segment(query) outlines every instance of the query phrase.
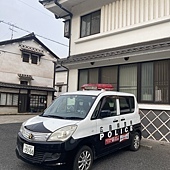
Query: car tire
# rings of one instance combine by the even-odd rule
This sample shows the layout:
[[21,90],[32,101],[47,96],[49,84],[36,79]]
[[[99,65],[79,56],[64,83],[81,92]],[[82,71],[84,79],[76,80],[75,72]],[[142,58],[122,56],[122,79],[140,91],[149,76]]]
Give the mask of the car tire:
[[77,153],[74,160],[73,166],[73,170],[90,170],[92,166],[93,162],[93,153],[91,148],[87,146],[83,146]]
[[132,137],[131,141],[130,150],[135,151],[139,150],[140,146],[140,139],[141,141],[140,136],[138,132],[135,132]]

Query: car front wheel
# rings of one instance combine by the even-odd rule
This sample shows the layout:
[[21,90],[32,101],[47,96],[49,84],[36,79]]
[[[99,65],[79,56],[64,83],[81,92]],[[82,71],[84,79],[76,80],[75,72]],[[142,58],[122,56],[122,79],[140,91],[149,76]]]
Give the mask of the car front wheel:
[[73,170],[90,170],[93,162],[93,153],[90,147],[86,146],[83,146],[77,153],[75,159],[74,158]]

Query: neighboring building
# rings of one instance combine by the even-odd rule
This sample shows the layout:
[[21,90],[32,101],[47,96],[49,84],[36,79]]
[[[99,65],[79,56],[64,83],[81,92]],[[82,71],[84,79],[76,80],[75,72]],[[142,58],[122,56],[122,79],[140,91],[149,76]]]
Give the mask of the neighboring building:
[[30,112],[41,112],[51,103],[54,96],[55,91],[54,86],[55,67],[58,57],[39,40],[35,36],[33,33],[26,36],[16,39],[0,42],[0,114],[9,113],[16,113],[21,112],[19,113]]
[[[70,38],[70,56],[66,59],[62,59],[62,64],[69,69],[68,91],[75,91],[80,88],[83,83],[112,83],[117,91],[129,92],[135,94],[140,104],[140,110],[143,128],[143,136],[150,139],[165,141],[170,142],[170,56],[170,0],[85,0],[42,0],[41,3],[50,11],[54,13],[56,17],[65,19],[65,36]],[[70,22],[72,26],[68,26]]]
[[67,78],[68,71],[67,69],[61,66],[56,66],[55,82],[55,87],[56,91],[55,93],[55,97],[57,97],[61,94],[67,91],[67,80],[68,76]]

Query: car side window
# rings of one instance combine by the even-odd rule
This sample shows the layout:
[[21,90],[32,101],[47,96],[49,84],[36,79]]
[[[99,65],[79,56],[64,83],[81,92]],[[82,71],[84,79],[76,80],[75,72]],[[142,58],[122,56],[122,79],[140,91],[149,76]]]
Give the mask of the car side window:
[[101,108],[101,112],[107,112],[106,118],[107,117],[116,116],[117,115],[116,108],[116,97],[114,96],[108,96],[104,98],[102,104]]
[[117,115],[116,106],[116,97],[114,96],[108,96],[104,97],[101,99],[96,107],[96,108],[92,116],[92,119],[95,119],[100,117],[101,112],[107,112],[107,115],[104,117],[109,117]]
[[123,98],[123,96],[119,98],[120,110],[120,114],[123,115],[121,114],[126,114],[133,113],[134,112],[135,104],[134,105],[135,101],[134,103],[134,97],[128,96],[124,96]]

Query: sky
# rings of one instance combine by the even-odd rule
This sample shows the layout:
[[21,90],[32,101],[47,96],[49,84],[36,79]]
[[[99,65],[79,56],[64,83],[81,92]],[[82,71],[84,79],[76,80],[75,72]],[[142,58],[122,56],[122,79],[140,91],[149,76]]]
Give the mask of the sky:
[[[64,37],[64,25],[62,20],[59,20],[55,19],[54,14],[49,11],[40,3],[39,4],[39,0],[0,0],[0,42],[3,41],[12,39],[19,38],[28,34],[34,32],[35,35],[39,35],[41,36],[36,36],[39,40],[58,56],[60,58],[64,58],[68,56],[68,50],[69,50],[68,46],[69,44],[68,39]],[[44,37],[48,39],[41,38]],[[15,26],[10,26],[13,25]],[[49,39],[51,40],[46,40]]]

